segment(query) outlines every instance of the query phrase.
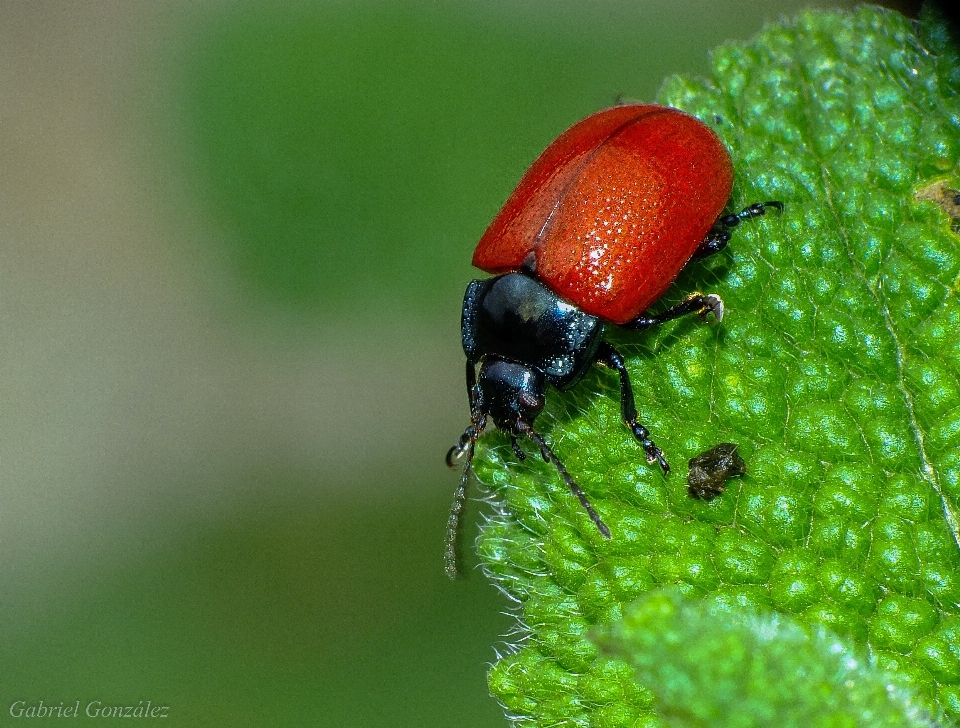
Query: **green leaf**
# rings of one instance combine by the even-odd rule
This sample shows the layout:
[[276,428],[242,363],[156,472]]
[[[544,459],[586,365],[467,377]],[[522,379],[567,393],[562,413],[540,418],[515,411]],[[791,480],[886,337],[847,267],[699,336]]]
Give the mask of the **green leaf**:
[[[920,26],[895,13],[865,6],[852,14],[808,12],[787,24],[768,27],[752,43],[718,48],[710,80],[670,79],[659,100],[694,114],[715,128],[731,150],[737,174],[731,210],[759,200],[783,200],[786,210],[740,226],[726,251],[684,271],[663,305],[697,289],[721,294],[729,311],[719,326],[683,319],[642,335],[607,334],[626,353],[642,419],[675,468],[667,479],[644,461],[643,452],[620,421],[617,379],[598,367],[572,392],[552,393],[538,425],[614,534],[606,541],[551,467],[531,457],[519,464],[502,435],[484,436],[476,465],[480,478],[491,486],[503,511],[484,527],[478,546],[488,572],[518,604],[518,616],[530,635],[490,671],[490,687],[519,725],[659,726],[650,692],[636,684],[625,664],[600,655],[586,633],[620,618],[625,604],[659,586],[674,586],[688,596],[711,597],[730,608],[790,614],[802,624],[825,627],[909,684],[926,706],[960,716],[960,551],[957,544],[960,489],[960,240],[951,229],[949,190],[960,188],[960,79],[946,32],[929,17]],[[720,442],[737,442],[748,472],[710,503],[688,497],[684,479],[686,460]]]
[[930,728],[930,718],[908,691],[898,687],[893,676],[870,665],[868,660],[824,630],[813,629],[783,614],[762,616],[712,603],[693,603],[668,590],[647,596],[628,608],[624,619],[597,633],[597,643],[635,667],[638,678],[657,695],[660,714],[675,728],[759,728],[776,724],[779,728]]

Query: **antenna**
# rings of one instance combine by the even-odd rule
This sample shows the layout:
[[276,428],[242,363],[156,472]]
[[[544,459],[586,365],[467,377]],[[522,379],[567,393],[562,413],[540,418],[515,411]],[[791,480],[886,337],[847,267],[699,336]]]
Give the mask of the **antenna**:
[[578,498],[581,504],[602,535],[608,539],[612,537],[609,529],[596,512],[585,494],[566,469],[562,463],[539,433],[528,424],[520,422],[521,426],[525,432],[539,447],[544,461],[553,463],[573,494]]
[[482,415],[466,429],[457,444],[450,448],[446,456],[446,464],[451,468],[455,466],[455,459],[466,458],[459,486],[455,492],[447,523],[444,556],[444,565],[447,576],[455,580],[460,574],[459,564],[461,524],[461,515],[464,509],[475,450],[475,445],[486,424],[487,414]]

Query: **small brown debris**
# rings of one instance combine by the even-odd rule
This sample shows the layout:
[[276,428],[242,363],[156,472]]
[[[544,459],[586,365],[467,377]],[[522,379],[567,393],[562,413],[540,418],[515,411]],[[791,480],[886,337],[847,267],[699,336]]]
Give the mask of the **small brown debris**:
[[737,454],[738,445],[730,443],[721,443],[699,454],[689,461],[689,470],[687,479],[689,495],[708,501],[725,492],[726,480],[744,474],[745,470],[745,461]]

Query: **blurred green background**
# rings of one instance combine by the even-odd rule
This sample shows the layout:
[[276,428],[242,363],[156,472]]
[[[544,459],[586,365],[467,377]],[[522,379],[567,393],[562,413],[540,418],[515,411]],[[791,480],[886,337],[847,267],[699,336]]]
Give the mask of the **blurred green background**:
[[[7,710],[13,701],[169,705],[171,724],[189,726],[506,726],[485,687],[485,670],[512,625],[506,600],[475,570],[455,584],[442,575],[443,530],[457,476],[443,468],[442,456],[467,423],[458,314],[472,247],[529,162],[567,125],[619,98],[651,100],[665,75],[706,73],[708,49],[728,39],[744,39],[800,2],[459,1],[271,3],[11,0],[0,5],[0,326],[2,337],[0,485],[0,724],[16,723]],[[487,505],[473,502],[469,539]]]

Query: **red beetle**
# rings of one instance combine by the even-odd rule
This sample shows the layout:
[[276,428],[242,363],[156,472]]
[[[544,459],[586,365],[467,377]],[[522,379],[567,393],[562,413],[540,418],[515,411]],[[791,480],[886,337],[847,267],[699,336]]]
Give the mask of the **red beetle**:
[[463,456],[465,465],[448,524],[446,566],[449,576],[456,576],[456,541],[475,445],[489,418],[509,435],[517,458],[526,457],[516,438],[531,437],[544,459],[553,464],[602,534],[611,535],[583,492],[532,424],[544,406],[547,382],[562,391],[575,385],[594,363],[616,369],[620,376],[622,418],[644,449],[648,462],[659,462],[666,475],[670,466],[638,419],[631,384],[622,356],[601,337],[606,323],[639,330],[691,313],[722,318],[723,304],[718,296],[695,293],[660,314],[646,315],[644,311],[660,297],[691,258],[701,258],[722,250],[730,239],[730,229],[746,219],[764,214],[767,206],[782,210],[782,202],[755,203],[736,214],[721,216],[732,189],[733,173],[730,158],[720,139],[704,123],[676,109],[653,105],[624,105],[600,111],[568,129],[535,161],[479,242],[473,257],[474,265],[496,277],[470,282],[463,303],[462,332],[471,423],[447,456],[448,466]]

